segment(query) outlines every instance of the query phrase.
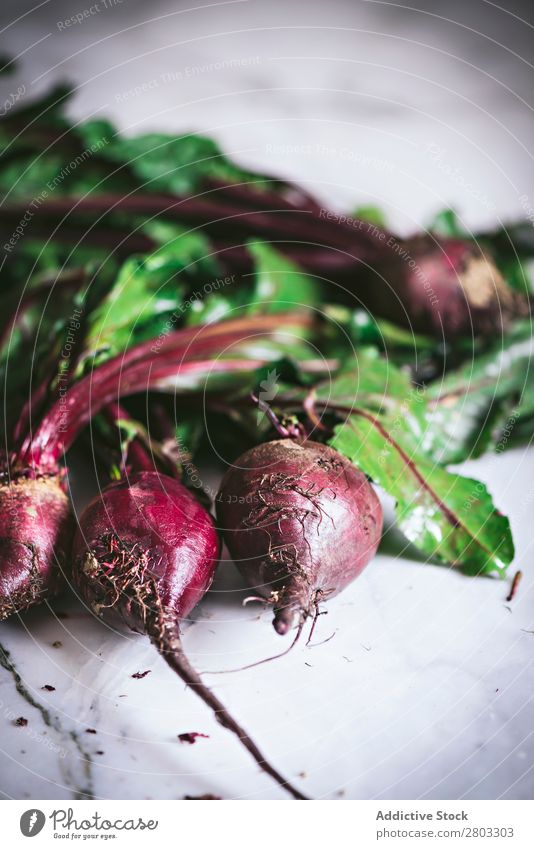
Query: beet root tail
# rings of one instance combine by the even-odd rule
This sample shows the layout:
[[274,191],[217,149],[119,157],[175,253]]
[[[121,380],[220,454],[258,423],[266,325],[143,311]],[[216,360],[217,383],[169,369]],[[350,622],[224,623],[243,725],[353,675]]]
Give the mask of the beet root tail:
[[284,637],[298,622],[298,629],[301,630],[307,618],[315,615],[317,606],[316,596],[317,592],[312,589],[306,579],[301,576],[291,575],[282,589],[277,592],[274,607],[273,627],[277,634]]
[[308,800],[306,796],[293,786],[270,764],[257,746],[247,733],[237,722],[214,694],[203,682],[198,672],[193,668],[184,652],[178,630],[172,626],[166,628],[160,633],[151,636],[152,641],[169,665],[187,685],[191,687],[196,693],[214,712],[218,721],[221,725],[235,734],[262,770],[266,773],[297,800]]

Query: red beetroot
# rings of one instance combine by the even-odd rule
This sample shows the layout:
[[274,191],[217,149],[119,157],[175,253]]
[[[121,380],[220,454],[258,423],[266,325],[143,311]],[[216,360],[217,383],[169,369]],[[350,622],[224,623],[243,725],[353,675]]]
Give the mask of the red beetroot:
[[[258,337],[276,341],[288,326],[292,332],[311,326],[308,315],[287,314],[282,316],[253,316],[197,327],[176,330],[160,340],[148,340],[107,361],[70,386],[66,392],[60,382],[57,399],[35,420],[32,399],[20,415],[8,455],[0,455],[0,619],[40,601],[58,587],[65,549],[69,547],[69,503],[60,485],[62,474],[60,460],[84,427],[105,405],[119,398],[150,389],[176,389],[175,382],[185,377],[197,380],[216,371],[242,373],[264,364],[264,360],[253,359],[247,352],[247,344]],[[48,383],[37,390],[36,396],[47,396]],[[237,355],[231,359],[219,357],[230,348]]]
[[62,488],[58,475],[34,479],[22,478],[0,486],[0,546],[2,554],[2,568],[0,572],[0,620],[43,600],[55,591],[61,580],[60,566],[70,546],[72,525],[69,499]]
[[309,441],[302,443],[284,439],[262,444],[244,453],[225,474],[217,499],[217,517],[232,557],[250,585],[273,605],[275,631],[285,635],[297,618],[300,629],[308,616],[315,616],[322,601],[338,593],[360,574],[377,550],[382,530],[382,510],[379,500],[364,474],[331,447]]
[[172,621],[186,617],[201,599],[211,584],[218,556],[219,542],[211,517],[191,493],[179,481],[155,471],[142,471],[134,474],[127,479],[112,483],[90,503],[81,516],[74,542],[75,579],[84,599],[98,616],[109,607],[109,612],[117,614],[132,630],[150,634],[154,639],[154,629],[163,630],[163,610],[169,610]]
[[414,331],[433,335],[449,341],[459,336],[481,335],[488,337],[502,329],[510,319],[528,313],[529,305],[525,297],[508,286],[490,256],[482,251],[472,242],[453,238],[436,240],[434,236],[419,236],[400,242],[392,237],[386,244],[391,244],[389,252],[375,268],[385,276],[386,286],[376,279],[356,291],[364,305],[374,312],[400,324],[409,325]]
[[297,799],[305,799],[265,759],[262,753],[194,670],[183,651],[180,635],[180,621],[189,615],[211,584],[219,552],[219,540],[211,517],[191,493],[177,480],[154,471],[142,471],[125,480],[110,485],[84,511],[74,540],[73,561],[75,581],[84,600],[98,616],[109,614],[119,618],[132,630],[147,635],[170,666],[214,711],[219,722],[238,736],[259,766]]

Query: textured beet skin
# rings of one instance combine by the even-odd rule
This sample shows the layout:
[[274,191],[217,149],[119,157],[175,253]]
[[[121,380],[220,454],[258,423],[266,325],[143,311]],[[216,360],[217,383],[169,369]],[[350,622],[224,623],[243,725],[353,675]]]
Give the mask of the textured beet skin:
[[338,593],[358,576],[376,552],[382,531],[382,510],[379,500],[364,474],[336,451],[319,443],[307,442],[301,445],[290,440],[279,440],[260,445],[243,454],[225,474],[217,499],[217,520],[231,554],[250,586],[274,604],[276,631],[285,634],[297,613],[302,618],[313,614],[321,601]]
[[61,585],[61,568],[65,562],[65,557],[70,548],[72,532],[72,517],[69,499],[63,490],[57,476],[32,479],[21,477],[0,486],[0,619],[24,610],[53,594]]
[[84,599],[96,613],[102,614],[119,591],[113,609],[133,631],[150,632],[150,623],[144,617],[147,610],[156,617],[163,611],[180,619],[187,616],[204,595],[212,581],[219,553],[219,540],[211,517],[190,491],[174,479],[154,471],[144,471],[109,486],[89,504],[81,516],[73,547],[73,560],[76,582]]
[[214,712],[219,723],[235,734],[259,766],[297,799],[306,798],[277,771],[213,692],[207,687],[184,653],[180,637],[180,622],[200,600],[211,584],[219,553],[219,539],[210,515],[187,489],[174,479],[153,471],[142,471],[125,480],[109,486],[84,510],[74,542],[73,551],[75,581],[84,599],[97,615],[116,614],[133,630],[148,635],[168,664]]

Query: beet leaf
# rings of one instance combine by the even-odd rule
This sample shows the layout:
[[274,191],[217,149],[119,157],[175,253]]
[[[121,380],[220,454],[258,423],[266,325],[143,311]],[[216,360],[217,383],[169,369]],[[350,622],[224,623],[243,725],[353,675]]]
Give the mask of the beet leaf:
[[502,576],[515,555],[509,522],[494,506],[485,485],[479,481],[446,471],[420,451],[416,440],[402,427],[395,429],[390,419],[364,410],[354,409],[341,424],[337,425],[330,444],[350,459],[390,495],[395,499],[398,525],[407,538],[428,555],[461,568],[469,574],[489,574],[495,572]]

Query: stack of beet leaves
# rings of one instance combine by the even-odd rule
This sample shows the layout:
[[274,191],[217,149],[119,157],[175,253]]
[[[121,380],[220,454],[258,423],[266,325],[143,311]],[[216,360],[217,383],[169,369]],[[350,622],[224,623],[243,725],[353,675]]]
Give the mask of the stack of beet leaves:
[[[50,601],[69,584],[96,617],[110,617],[149,637],[172,668],[214,710],[219,721],[236,734],[258,764],[296,798],[306,798],[277,772],[190,665],[181,646],[180,624],[210,587],[224,541],[254,594],[272,608],[275,629],[292,643],[312,628],[323,604],[355,579],[377,550],[382,532],[382,507],[373,485],[394,501],[397,527],[430,563],[441,561],[469,575],[504,576],[515,554],[509,525],[483,484],[449,470],[454,463],[530,441],[534,427],[529,261],[534,251],[533,228],[521,224],[480,233],[466,232],[452,210],[441,212],[425,231],[405,239],[388,230],[379,209],[365,208],[346,216],[329,210],[300,186],[238,168],[208,137],[152,133],[126,138],[105,119],[74,123],[65,116],[69,90],[59,87],[35,103],[8,112],[0,121],[0,203],[2,300],[0,366],[3,391],[0,502],[0,619]],[[82,453],[98,471],[101,492],[82,512],[73,510],[69,493]],[[197,463],[220,464],[220,457],[230,458],[218,493],[204,487]]]

